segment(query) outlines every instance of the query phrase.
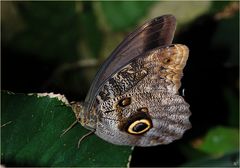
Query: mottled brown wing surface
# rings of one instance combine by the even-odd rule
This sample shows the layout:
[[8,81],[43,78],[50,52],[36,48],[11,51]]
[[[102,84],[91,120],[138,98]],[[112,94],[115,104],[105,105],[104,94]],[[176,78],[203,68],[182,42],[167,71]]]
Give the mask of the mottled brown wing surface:
[[95,98],[103,84],[111,76],[124,65],[136,57],[148,51],[157,47],[171,44],[174,34],[176,26],[176,18],[172,15],[163,15],[165,16],[158,17],[152,20],[151,20],[135,30],[134,32],[128,35],[125,39],[113,52],[104,63],[98,72],[91,86],[85,101],[87,105],[86,109],[90,111],[90,108],[93,104]]
[[189,120],[190,113],[189,106],[182,97],[178,95],[178,90],[181,84],[180,80],[183,74],[183,69],[186,64],[188,56],[188,48],[183,45],[177,44],[154,49],[137,57],[122,67],[103,84],[96,97],[95,107],[94,111],[96,118],[94,126],[96,130],[95,134],[109,142],[121,145],[146,146],[150,146],[162,144],[167,144],[181,137],[185,131],[191,127]]
[[[169,94],[178,94],[178,89],[180,88],[181,84],[180,80],[183,74],[183,68],[185,67],[188,56],[189,50],[185,45],[177,44],[173,44],[168,46],[157,48],[151,51],[145,53],[137,57],[125,65],[117,72],[106,81],[103,86],[99,91],[97,97],[96,95],[97,102],[103,102],[114,98],[126,93],[127,91],[132,90],[134,93],[134,88],[139,87],[138,92],[142,90],[145,91],[152,90],[169,92]],[[138,85],[139,81],[142,83]],[[146,82],[142,81],[146,80]]]

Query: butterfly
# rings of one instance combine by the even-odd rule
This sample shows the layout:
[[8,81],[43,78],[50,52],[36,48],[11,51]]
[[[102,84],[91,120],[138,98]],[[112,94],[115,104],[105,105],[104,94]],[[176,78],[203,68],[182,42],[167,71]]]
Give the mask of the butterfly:
[[119,145],[142,146],[152,146],[171,143],[173,141],[182,137],[184,132],[192,127],[189,119],[191,113],[189,109],[189,104],[185,102],[184,98],[179,95],[178,91],[181,85],[180,81],[183,75],[183,68],[185,67],[189,52],[188,47],[181,44],[172,44],[173,37],[176,27],[176,18],[172,15],[165,15],[153,19],[145,23],[127,36],[105,61],[96,75],[83,105],[72,106],[78,122],[83,126],[101,138],[111,143]]

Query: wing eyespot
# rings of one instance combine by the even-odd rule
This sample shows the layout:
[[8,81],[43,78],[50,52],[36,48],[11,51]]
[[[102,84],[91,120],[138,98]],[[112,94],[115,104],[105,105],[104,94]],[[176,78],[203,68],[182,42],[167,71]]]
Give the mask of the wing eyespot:
[[137,120],[130,124],[127,130],[128,133],[137,135],[142,134],[148,131],[151,127],[151,122],[147,119],[139,119],[141,120]]
[[131,104],[131,98],[129,97],[127,97],[122,99],[118,102],[119,107],[120,106],[121,107],[125,107]]
[[[120,130],[132,135],[141,135],[145,133],[150,130],[153,126],[151,118],[148,113],[140,111],[136,111],[138,112],[134,114],[128,118],[126,118],[124,122],[123,120],[118,127]],[[144,110],[142,111],[146,111],[147,108],[141,108],[139,108]]]

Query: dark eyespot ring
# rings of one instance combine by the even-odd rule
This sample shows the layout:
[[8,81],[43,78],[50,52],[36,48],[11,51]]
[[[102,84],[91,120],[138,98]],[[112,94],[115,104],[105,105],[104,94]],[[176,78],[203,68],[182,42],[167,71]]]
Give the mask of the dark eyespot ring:
[[129,132],[127,133],[134,134],[142,134],[148,131],[151,127],[151,122],[147,119],[139,119],[141,120],[137,120],[130,124],[127,130]]
[[127,98],[124,98],[118,102],[118,105],[122,107],[125,107],[131,104],[131,98],[129,97],[125,97]]

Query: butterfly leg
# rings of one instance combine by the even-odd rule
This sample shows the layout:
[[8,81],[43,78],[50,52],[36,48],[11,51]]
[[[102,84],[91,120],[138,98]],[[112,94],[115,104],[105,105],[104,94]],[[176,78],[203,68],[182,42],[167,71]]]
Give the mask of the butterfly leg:
[[79,122],[77,120],[73,122],[67,129],[63,130],[63,133],[59,136],[61,137],[65,134]]
[[95,132],[95,130],[91,130],[91,131],[81,137],[78,142],[78,149],[80,147],[80,143],[87,137],[91,135]]

